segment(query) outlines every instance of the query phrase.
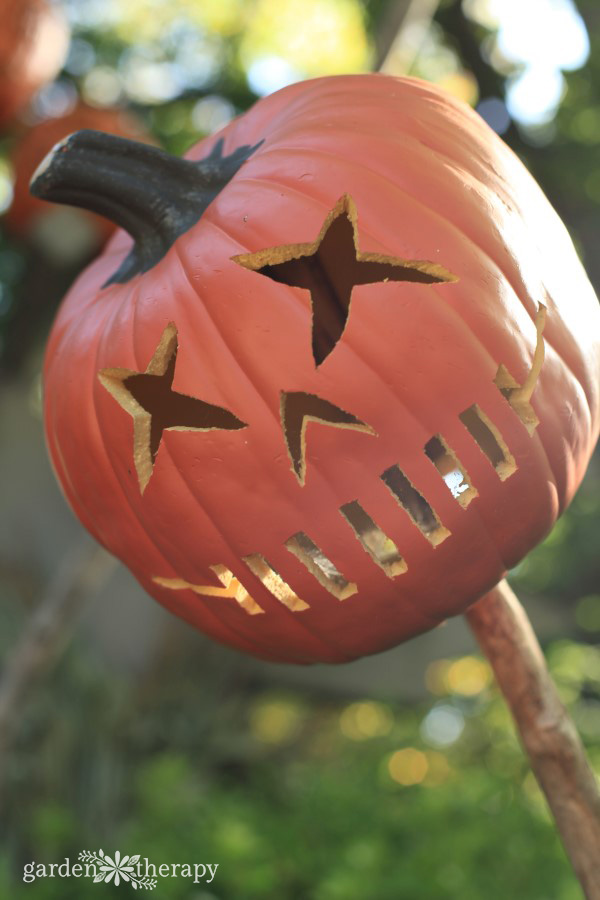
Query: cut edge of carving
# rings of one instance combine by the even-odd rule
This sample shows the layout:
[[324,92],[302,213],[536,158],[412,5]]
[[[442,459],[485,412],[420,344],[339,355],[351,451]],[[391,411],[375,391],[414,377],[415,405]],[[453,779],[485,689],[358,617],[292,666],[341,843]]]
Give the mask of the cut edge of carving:
[[103,387],[110,393],[119,404],[133,418],[133,460],[140,492],[143,496],[152,475],[154,466],[150,447],[151,443],[151,427],[152,415],[144,409],[126,388],[123,381],[137,373],[124,369],[104,369],[98,373],[98,378]]
[[484,455],[488,460],[502,481],[506,480],[517,471],[516,461],[498,428],[477,404],[473,404],[459,415],[460,420]]
[[545,343],[543,337],[543,331],[546,323],[547,313],[546,307],[540,303],[535,317],[536,337],[536,344],[532,360],[531,368],[524,382],[521,386],[504,365],[500,364],[494,379],[494,383],[508,402],[527,430],[532,436],[540,421],[531,403],[531,399],[539,378],[545,357]]
[[265,612],[256,602],[241,583],[228,568],[223,565],[209,566],[224,587],[194,584],[179,578],[166,578],[159,576],[153,576],[152,581],[162,587],[172,590],[190,590],[199,595],[213,597],[234,599],[245,612],[250,615],[261,614]]
[[292,612],[301,612],[310,608],[309,604],[303,601],[283,579],[279,574],[261,554],[252,554],[242,558],[252,573],[261,581],[263,585],[275,598]]
[[[292,470],[301,487],[305,486],[307,463],[306,434],[307,427],[310,422],[317,423],[341,429],[352,430],[376,436],[377,432],[369,425],[335,404],[322,398],[317,395],[306,392],[291,392],[281,391],[280,398],[280,416],[286,447]],[[321,416],[302,413],[299,435],[294,435],[294,440],[290,440],[288,403],[289,399],[294,397],[302,397],[308,402],[315,400],[327,405],[338,411],[342,415],[348,417],[348,421],[333,421]],[[296,445],[298,453],[293,452]]]
[[152,449],[152,426],[154,413],[146,409],[126,384],[129,379],[149,376],[162,379],[166,374],[178,350],[178,332],[175,324],[171,321],[165,328],[144,373],[116,367],[102,369],[97,374],[98,379],[102,385],[128,414],[132,417],[134,426],[133,443],[133,459],[140,492],[143,495],[153,474],[156,455],[163,431],[194,432],[204,432],[223,429],[236,430],[247,427],[247,423],[243,422],[228,410],[186,394],[172,393],[177,397],[196,402],[206,408],[210,408],[226,414],[239,424],[227,425],[161,425],[161,437],[154,453]]
[[381,474],[381,479],[396,501],[407,514],[411,521],[434,548],[438,546],[451,535],[451,531],[443,525],[438,515],[426,499],[414,485],[398,465],[392,465]]
[[[454,452],[447,443],[441,434],[437,434],[428,441],[424,448],[425,454],[442,477],[451,494],[463,508],[467,508],[470,503],[478,496],[478,492],[464,467]],[[461,480],[454,486],[448,478],[456,472],[460,474]],[[442,454],[436,453],[438,444],[442,450]]]
[[322,586],[337,599],[342,601],[355,594],[358,590],[356,583],[348,581],[337,568],[334,564],[307,535],[299,531],[285,542],[286,547],[305,567]]
[[459,278],[439,264],[428,260],[413,260],[371,252],[364,252],[359,249],[358,222],[358,213],[357,206],[350,194],[346,193],[341,196],[327,215],[314,241],[281,245],[267,248],[254,252],[235,255],[230,259],[250,271],[257,271],[266,266],[271,266],[313,255],[317,252],[325,236],[335,219],[345,214],[351,223],[353,230],[353,237],[357,262],[376,262],[390,265],[399,268],[404,268],[419,271],[432,278],[432,283],[456,283]]
[[352,530],[362,547],[376,564],[382,569],[389,578],[394,578],[406,572],[408,568],[396,545],[374,521],[356,500],[341,506],[339,511]]

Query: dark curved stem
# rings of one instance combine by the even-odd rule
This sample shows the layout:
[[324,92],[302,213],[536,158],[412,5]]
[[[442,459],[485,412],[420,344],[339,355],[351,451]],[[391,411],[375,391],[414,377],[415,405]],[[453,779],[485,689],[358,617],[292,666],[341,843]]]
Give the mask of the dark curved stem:
[[200,218],[205,210],[260,144],[241,146],[228,156],[222,156],[223,140],[219,141],[205,159],[195,162],[175,157],[156,147],[97,131],[83,130],[71,135],[55,146],[38,168],[31,181],[30,189],[33,195],[45,200],[82,207],[105,217],[126,230],[135,239],[133,249],[107,283],[124,283],[134,276],[151,268],[163,257],[178,237],[191,228]]

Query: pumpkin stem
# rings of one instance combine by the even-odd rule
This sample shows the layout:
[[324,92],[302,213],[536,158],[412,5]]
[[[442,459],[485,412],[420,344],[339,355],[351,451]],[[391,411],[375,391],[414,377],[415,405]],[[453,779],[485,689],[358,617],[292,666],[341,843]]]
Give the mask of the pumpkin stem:
[[34,173],[30,186],[32,195],[45,200],[81,207],[104,216],[127,231],[134,240],[134,246],[119,268],[105,284],[124,283],[136,275],[152,268],[167,252],[178,237],[190,229],[200,218],[208,206],[261,144],[240,146],[229,156],[223,156],[223,138],[217,142],[208,156],[196,162],[176,157],[157,147],[93,130],[81,130],[69,136],[55,146]]

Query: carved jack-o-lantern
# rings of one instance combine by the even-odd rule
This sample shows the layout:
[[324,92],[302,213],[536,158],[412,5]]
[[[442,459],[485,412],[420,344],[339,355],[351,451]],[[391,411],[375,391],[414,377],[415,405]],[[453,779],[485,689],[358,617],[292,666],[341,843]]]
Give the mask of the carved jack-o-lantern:
[[599,313],[596,300],[561,222],[520,162],[473,112],[421,81],[350,75],[297,84],[260,101],[250,112],[192,150],[184,162],[157,150],[86,131],[67,139],[39,169],[33,189],[48,199],[90,206],[119,222],[133,238],[121,231],[75,285],[62,306],[49,342],[45,368],[46,428],[51,457],[66,495],[82,522],[163,605],[215,638],[262,657],[293,662],[346,660],[388,647],[465,610],[548,532],[582,479],[598,430]]

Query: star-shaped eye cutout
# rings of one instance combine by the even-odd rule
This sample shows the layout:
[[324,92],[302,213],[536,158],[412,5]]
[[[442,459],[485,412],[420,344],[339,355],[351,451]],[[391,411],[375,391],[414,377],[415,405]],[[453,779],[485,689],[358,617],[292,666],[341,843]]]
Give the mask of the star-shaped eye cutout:
[[165,430],[184,431],[237,430],[248,426],[227,410],[196,398],[172,390],[178,349],[177,327],[171,322],[165,329],[144,374],[121,368],[111,368],[100,370],[98,377],[102,385],[133,418],[133,457],[141,494],[145,490],[152,475],[155,461]]
[[234,256],[233,260],[244,267],[284,284],[310,290],[313,318],[312,331],[312,348],[315,364],[319,367],[333,350],[343,333],[347,323],[353,287],[384,282],[415,282],[429,284],[454,282],[458,279],[441,265],[425,260],[410,260],[359,250],[359,242],[356,207],[350,195],[344,195],[328,215],[315,241],[311,243],[281,245],[249,254]]

